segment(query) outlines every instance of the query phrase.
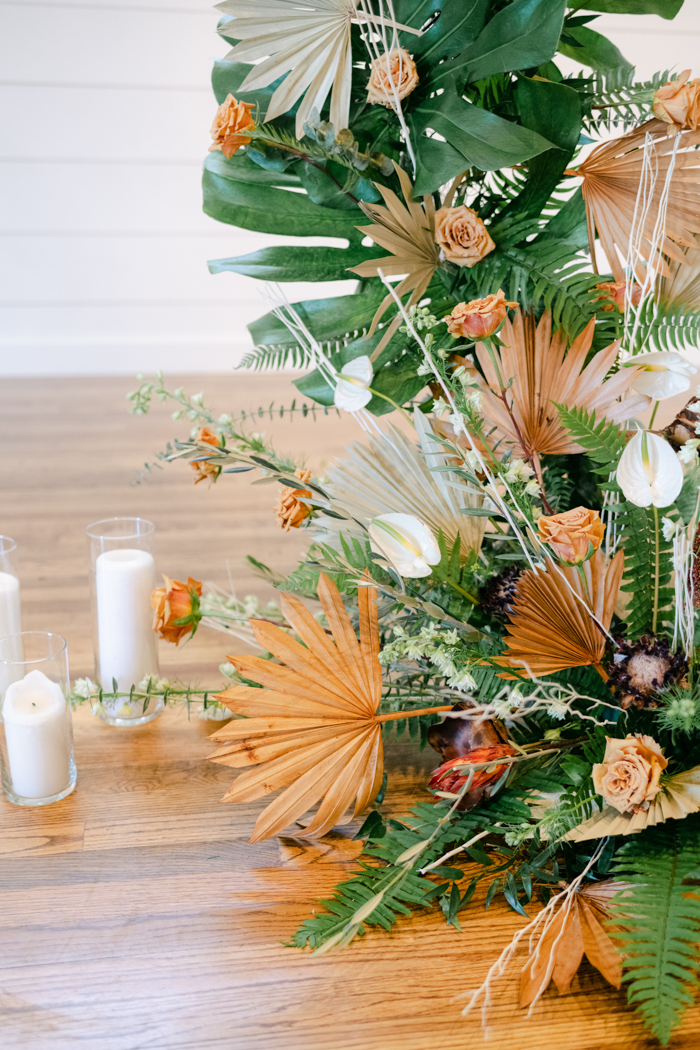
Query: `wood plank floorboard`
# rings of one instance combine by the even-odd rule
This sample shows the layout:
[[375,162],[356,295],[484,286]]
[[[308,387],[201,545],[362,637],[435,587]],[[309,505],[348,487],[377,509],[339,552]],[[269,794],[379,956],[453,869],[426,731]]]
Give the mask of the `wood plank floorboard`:
[[[212,725],[178,707],[148,726],[130,730],[107,727],[82,708],[74,716],[79,785],[72,796],[50,807],[29,810],[0,801],[0,1047],[4,1050],[407,1050],[615,1050],[655,1046],[618,992],[585,966],[566,998],[548,992],[530,1020],[517,1007],[517,971],[496,985],[487,1041],[478,1016],[461,1019],[462,994],[477,986],[523,920],[498,903],[485,912],[478,901],[469,910],[460,935],[434,910],[401,920],[390,934],[375,930],[343,952],[318,958],[284,945],[297,926],[353,865],[358,845],[339,833],[310,848],[291,836],[251,846],[246,840],[264,801],[238,806],[219,805],[231,771],[206,762]],[[252,575],[246,553],[286,572],[305,545],[302,534],[281,535],[272,516],[275,488],[251,486],[245,476],[195,488],[185,465],[156,470],[142,485],[130,484],[143,463],[188,427],[170,420],[168,406],[158,405],[145,419],[126,415],[125,393],[135,385],[125,379],[2,380],[0,399],[0,530],[20,542],[24,628],[55,631],[67,637],[73,678],[93,670],[84,528],[89,522],[112,515],[143,515],[157,523],[157,565],[171,576],[192,575],[268,599],[275,592]],[[349,419],[258,421],[280,449],[306,453],[314,470],[341,452],[344,442],[361,437]],[[189,392],[205,389],[221,412],[292,401],[288,376],[228,376],[182,379]],[[170,678],[218,686],[218,667],[233,644],[219,633],[202,629],[183,649],[161,647],[161,670]],[[424,782],[436,758],[401,741],[388,748],[388,808],[398,816],[426,794]],[[675,1050],[700,1047],[700,1008],[692,1007],[670,1045]]]

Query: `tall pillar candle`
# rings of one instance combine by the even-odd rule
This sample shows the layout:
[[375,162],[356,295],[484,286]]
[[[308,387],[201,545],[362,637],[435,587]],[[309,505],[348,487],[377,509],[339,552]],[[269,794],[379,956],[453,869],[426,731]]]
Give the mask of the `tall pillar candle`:
[[147,551],[135,548],[121,548],[106,551],[97,557],[95,567],[95,578],[98,630],[100,680],[104,690],[112,690],[112,681],[116,680],[119,690],[128,690],[148,675],[158,675],[157,640],[152,625],[151,595],[156,586],[154,557]]
[[0,639],[21,633],[20,612],[20,592],[19,581],[16,576],[8,572],[0,571]]
[[40,670],[32,670],[22,679],[7,686],[2,710],[8,761],[13,790],[16,795],[31,799],[47,798],[63,791],[70,784],[72,743],[66,708],[67,702],[60,685],[52,681]]

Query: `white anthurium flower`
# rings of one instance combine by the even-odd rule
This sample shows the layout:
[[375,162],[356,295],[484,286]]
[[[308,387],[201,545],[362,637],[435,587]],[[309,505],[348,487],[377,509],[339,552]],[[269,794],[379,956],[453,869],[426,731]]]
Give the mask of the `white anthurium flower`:
[[431,572],[431,568],[442,560],[438,544],[432,530],[416,517],[402,513],[387,513],[374,518],[369,525],[369,534],[371,539],[391,563],[402,577],[413,578],[428,577]]
[[369,357],[365,355],[355,358],[344,365],[338,375],[334,398],[335,407],[351,412],[355,412],[366,406],[373,396],[369,389],[373,378],[373,368]]
[[632,380],[631,387],[635,392],[646,395],[655,400],[665,399],[689,390],[691,385],[690,377],[697,372],[697,368],[678,353],[671,351],[655,352],[638,355],[623,363],[625,367],[640,367],[645,369]]
[[640,507],[667,507],[674,503],[682,487],[684,475],[681,463],[670,445],[666,440],[650,432],[638,430],[622,453],[617,470],[617,481],[626,499]]

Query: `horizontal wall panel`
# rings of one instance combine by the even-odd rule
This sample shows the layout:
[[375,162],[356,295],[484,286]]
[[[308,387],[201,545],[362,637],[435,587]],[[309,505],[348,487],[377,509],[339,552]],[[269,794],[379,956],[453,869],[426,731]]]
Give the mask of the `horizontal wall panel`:
[[134,90],[0,86],[0,159],[73,160],[103,160],[156,161],[169,164],[184,161],[200,163],[211,142],[209,131],[217,107],[213,96],[206,92],[192,91],[175,92]]
[[2,81],[41,85],[80,84],[90,88],[101,85],[188,88],[208,92],[208,78],[213,60],[226,54],[231,46],[216,33],[217,12],[211,7],[209,20],[185,10],[173,11],[149,9],[147,5],[137,8],[35,6],[23,3],[20,7],[0,6],[0,76]]
[[87,9],[130,10],[146,10],[172,12],[183,12],[216,18],[218,14],[209,0],[0,0],[0,8],[26,7],[37,8],[61,8],[81,10]]
[[[230,245],[220,238],[194,237],[190,238],[144,237],[124,238],[26,237],[6,238],[0,266],[0,305],[47,304],[64,300],[83,303],[128,301],[133,302],[193,300],[220,300],[230,296],[258,295],[259,281],[233,273],[209,274],[207,259],[227,256],[238,250],[246,253],[261,245],[259,235],[232,238]],[[350,281],[299,285],[291,283],[285,285],[289,299],[299,299],[312,288],[320,298],[329,287],[353,287]]]

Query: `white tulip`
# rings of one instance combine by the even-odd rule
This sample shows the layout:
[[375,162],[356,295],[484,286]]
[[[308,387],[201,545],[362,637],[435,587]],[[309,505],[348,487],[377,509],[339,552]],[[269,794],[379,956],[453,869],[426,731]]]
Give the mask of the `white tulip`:
[[684,475],[682,465],[671,447],[666,440],[650,432],[639,430],[628,443],[620,459],[617,470],[617,481],[626,499],[639,507],[667,507],[674,503],[682,487]]
[[440,563],[441,555],[437,541],[431,529],[416,517],[401,513],[387,513],[374,518],[369,527],[370,538],[401,576],[411,578],[425,577],[430,575],[432,566]]
[[334,398],[335,407],[351,412],[355,412],[366,406],[373,396],[369,390],[373,377],[373,368],[369,357],[365,355],[354,359],[344,365],[338,375]]
[[626,368],[643,367],[644,371],[639,374],[633,379],[631,386],[637,393],[644,394],[655,400],[662,400],[688,390],[691,385],[690,378],[698,369],[676,352],[668,351],[666,352],[655,352],[637,355],[624,363]]

